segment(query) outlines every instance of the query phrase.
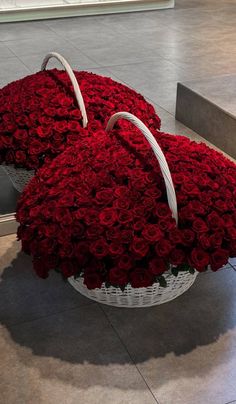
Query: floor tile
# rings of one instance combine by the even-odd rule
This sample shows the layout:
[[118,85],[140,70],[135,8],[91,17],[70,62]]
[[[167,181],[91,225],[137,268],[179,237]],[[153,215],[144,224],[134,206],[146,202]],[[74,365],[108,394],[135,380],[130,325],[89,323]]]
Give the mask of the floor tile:
[[236,275],[233,270],[223,270],[208,276],[199,275],[195,283],[190,290],[176,300],[163,305],[145,309],[122,309],[103,306],[112,324],[117,331],[152,391],[160,404],[203,404],[220,404],[233,400],[236,396],[236,387],[235,383],[236,373],[236,347],[235,343],[236,333],[236,304],[235,297]]
[[3,402],[9,404],[32,404],[53,404],[57,402],[69,404],[87,403],[92,404],[124,404],[152,404],[156,402],[110,324],[98,306],[95,304],[16,326],[0,329],[1,345],[1,358],[0,369],[1,373],[0,388]]
[[35,38],[29,38],[17,40],[13,40],[4,42],[8,47],[15,55],[19,57],[24,56],[35,55],[43,55],[51,51],[56,51],[61,52],[66,57],[76,51],[75,47],[67,41],[63,39],[56,34],[52,32],[46,39],[41,37]]
[[52,32],[49,27],[48,27],[42,22],[36,21],[31,22],[27,22],[21,23],[22,22],[12,23],[0,23],[0,41],[11,41],[24,39],[28,38],[33,39],[42,38],[46,39]]
[[230,265],[233,266],[234,269],[236,269],[236,258],[230,258],[229,261]]
[[91,304],[92,302],[81,295],[77,292],[66,282],[64,282],[59,274],[52,272],[46,281],[37,277],[33,270],[30,257],[20,252],[21,247],[20,242],[16,241],[16,236],[12,235],[5,237],[0,237],[0,272],[1,276],[0,289],[0,317],[3,324],[6,325],[19,323],[45,316],[75,307]]
[[[64,57],[65,57],[68,62],[73,69],[80,70],[92,68],[99,67],[99,65],[76,49],[71,50],[67,50],[66,55],[61,49],[57,51]],[[47,52],[43,52],[43,53],[39,55],[35,55],[21,56],[20,59],[27,67],[32,73],[39,71],[44,58]],[[63,69],[61,63],[54,58],[53,58],[48,62],[47,69],[54,68]]]
[[0,60],[0,88],[13,81],[21,78],[25,76],[30,74],[30,72],[28,68],[16,57],[12,57],[14,58],[11,58]]
[[0,42],[0,53],[1,59],[5,59],[14,57],[15,56],[5,44]]

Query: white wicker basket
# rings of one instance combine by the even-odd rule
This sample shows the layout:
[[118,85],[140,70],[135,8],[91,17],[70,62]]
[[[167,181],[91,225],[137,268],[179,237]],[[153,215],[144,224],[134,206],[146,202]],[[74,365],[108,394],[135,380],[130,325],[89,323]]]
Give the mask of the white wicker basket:
[[[59,54],[55,52],[50,52],[52,53],[47,54],[42,63],[41,70],[45,70],[45,69],[50,58],[55,58],[62,64],[66,71],[69,76],[72,83],[78,105],[80,109],[82,115],[83,121],[83,127],[86,127],[88,122],[87,115],[85,107],[84,102],[80,89],[79,85],[75,76],[72,69],[67,61]],[[12,165],[1,165],[9,177],[13,185],[18,192],[22,192],[26,185],[34,175],[34,170],[28,170],[20,168],[16,168]]]
[[196,270],[194,274],[187,272],[179,272],[178,277],[168,273],[163,275],[167,283],[165,288],[156,283],[149,287],[145,288],[134,288],[129,285],[128,284],[123,292],[120,288],[111,287],[107,288],[104,283],[100,289],[97,288],[90,290],[84,285],[82,277],[78,278],[70,277],[68,280],[73,287],[83,295],[97,302],[112,306],[133,308],[142,307],[148,307],[168,302],[176,298],[189,289],[194,282],[198,273]]
[[24,188],[27,184],[33,177],[34,175],[34,171],[32,170],[27,170],[19,168],[15,168],[14,166],[10,165],[2,165],[2,167],[5,172],[9,177],[14,187],[18,192],[22,192]]
[[[194,282],[198,273],[197,270],[193,273],[183,271],[178,273],[178,276],[174,276],[170,271],[163,275],[167,283],[167,287],[161,287],[158,282],[149,287],[145,288],[133,288],[129,283],[123,292],[120,288],[112,287],[106,287],[104,283],[101,288],[97,288],[91,290],[84,284],[83,277],[76,278],[72,276],[68,280],[73,287],[83,295],[97,302],[113,306],[134,308],[137,307],[148,307],[164,303],[174,299],[182,294],[189,289]],[[152,134],[149,130],[138,118],[131,114],[126,112],[120,112],[113,115],[110,119],[107,126],[107,131],[112,130],[117,120],[121,118],[129,121],[135,125],[143,134],[149,142],[158,161],[165,183],[167,194],[168,203],[173,216],[178,224],[178,215],[176,195],[172,179],[167,162],[163,153]]]

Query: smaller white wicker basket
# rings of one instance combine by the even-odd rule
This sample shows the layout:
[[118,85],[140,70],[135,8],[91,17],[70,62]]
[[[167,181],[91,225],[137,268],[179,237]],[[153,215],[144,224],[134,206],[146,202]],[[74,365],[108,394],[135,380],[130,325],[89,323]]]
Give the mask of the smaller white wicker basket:
[[[88,120],[83,98],[80,89],[79,85],[72,69],[66,59],[58,53],[52,52],[46,55],[43,61],[41,68],[42,71],[45,70],[48,63],[51,58],[56,58],[62,65],[69,76],[73,86],[75,94],[76,99],[82,115],[83,121],[83,127],[87,127]],[[20,168],[16,168],[12,165],[1,165],[9,177],[14,187],[18,192],[22,192],[24,188],[34,175],[34,170],[28,170]]]
[[119,307],[127,307],[131,308],[146,307],[163,304],[176,298],[188,290],[194,282],[198,273],[196,270],[194,274],[187,272],[179,272],[178,276],[175,276],[169,273],[163,274],[167,283],[165,288],[156,283],[149,287],[145,288],[133,288],[129,283],[123,292],[120,288],[111,287],[107,288],[104,283],[100,289],[96,288],[96,289],[89,290],[84,283],[82,277],[77,278],[71,277],[68,280],[71,285],[84,296],[99,303]]
[[33,178],[34,174],[34,170],[27,170],[19,168],[15,168],[14,166],[10,165],[2,165],[3,170],[4,170],[9,177],[14,187],[18,192],[22,192],[24,188],[31,179]]

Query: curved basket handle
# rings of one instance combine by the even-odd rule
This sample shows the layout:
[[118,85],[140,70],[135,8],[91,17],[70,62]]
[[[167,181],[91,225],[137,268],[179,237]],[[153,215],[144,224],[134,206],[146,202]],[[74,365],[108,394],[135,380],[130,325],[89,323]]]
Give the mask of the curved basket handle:
[[125,119],[129,121],[135,125],[139,129],[140,129],[143,134],[150,144],[157,159],[159,163],[162,174],[164,178],[167,194],[168,203],[173,217],[176,221],[176,224],[178,224],[178,215],[176,195],[170,171],[165,157],[160,147],[152,134],[149,129],[145,126],[143,122],[138,119],[137,117],[130,113],[126,112],[120,112],[114,114],[109,120],[106,129],[106,131],[112,130],[114,126],[118,119]]
[[49,52],[46,56],[43,61],[41,68],[42,71],[45,70],[48,62],[52,57],[56,58],[64,67],[69,76],[72,83],[76,98],[82,115],[83,121],[83,125],[84,129],[88,124],[88,120],[86,111],[83,98],[81,92],[79,85],[72,69],[66,59],[58,53],[54,52]]

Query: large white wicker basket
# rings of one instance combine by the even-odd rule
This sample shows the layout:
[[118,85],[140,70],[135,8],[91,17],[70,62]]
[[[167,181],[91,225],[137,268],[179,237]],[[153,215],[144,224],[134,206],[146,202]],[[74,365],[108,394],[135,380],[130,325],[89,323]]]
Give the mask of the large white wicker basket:
[[101,288],[94,289],[90,290],[84,285],[82,277],[78,278],[70,277],[69,281],[72,286],[83,295],[97,302],[112,306],[133,308],[144,307],[148,307],[168,302],[176,298],[189,289],[194,282],[198,273],[195,271],[194,275],[188,272],[179,272],[178,277],[168,273],[163,275],[167,283],[165,288],[156,283],[149,287],[145,288],[134,288],[129,285],[128,284],[123,292],[120,288],[111,287],[107,288],[104,283]]
[[[62,65],[69,76],[72,83],[75,94],[76,99],[82,115],[83,121],[83,127],[86,127],[88,122],[87,115],[85,108],[84,101],[80,89],[79,85],[72,69],[69,64],[64,57],[59,54],[55,52],[50,52],[52,53],[47,54],[42,63],[41,70],[45,70],[48,62],[51,58],[56,58]],[[9,177],[14,187],[18,192],[22,192],[24,188],[34,175],[34,170],[28,170],[21,168],[16,168],[12,165],[2,165],[2,167]]]
[[14,166],[10,165],[2,165],[3,169],[10,179],[14,187],[18,192],[22,192],[27,183],[32,179],[34,175],[34,171],[32,170],[28,170],[20,168],[15,168]]
[[[187,271],[179,272],[176,277],[169,271],[163,275],[167,283],[167,287],[161,287],[158,282],[149,287],[143,288],[133,288],[129,283],[123,292],[120,288],[112,287],[107,287],[104,283],[101,288],[89,290],[84,283],[83,277],[70,277],[69,281],[72,286],[83,295],[97,302],[113,306],[134,308],[137,307],[147,307],[164,303],[174,299],[182,294],[189,289],[194,282],[198,273],[196,270],[193,274]],[[168,203],[173,216],[178,224],[178,215],[176,195],[172,179],[167,162],[163,153],[151,132],[138,118],[131,114],[126,112],[120,112],[113,115],[108,122],[106,131],[112,130],[117,120],[121,118],[129,121],[135,125],[141,131],[148,141],[159,163],[160,167],[165,183],[167,195]]]

